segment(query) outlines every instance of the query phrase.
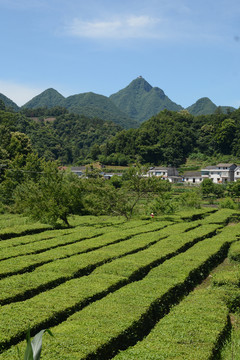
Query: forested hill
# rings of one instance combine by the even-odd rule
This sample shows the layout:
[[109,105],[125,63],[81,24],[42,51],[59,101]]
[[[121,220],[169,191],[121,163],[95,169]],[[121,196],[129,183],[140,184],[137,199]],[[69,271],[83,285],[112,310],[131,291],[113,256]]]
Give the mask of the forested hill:
[[[0,110],[0,163],[4,164],[11,158],[16,150],[21,152],[19,149],[23,148],[23,153],[25,153],[24,144],[29,142],[25,140],[29,137],[33,150],[48,160],[59,160],[62,164],[81,163],[99,155],[102,144],[109,139],[118,133],[122,128],[112,122],[96,119],[92,119],[79,115],[67,113],[65,109],[58,108],[54,108],[54,112],[46,111],[43,115],[43,109],[37,109],[35,113],[31,110],[34,119],[27,117],[23,114]],[[44,121],[45,118],[53,115],[57,116],[50,118],[55,121]],[[26,108],[26,112],[31,111]]]
[[101,95],[96,94],[91,92],[70,96],[66,98],[59,93],[53,89],[48,89],[43,92],[35,97],[24,105],[21,109],[35,109],[44,107],[49,109],[58,106],[64,107],[70,112],[75,114],[87,116],[89,118],[97,118],[101,119],[105,121],[111,121],[127,129],[130,128],[135,128],[138,126],[137,122],[130,118],[117,107],[108,97]]
[[111,95],[110,98],[116,105],[130,117],[136,120],[141,123],[148,119],[152,116],[157,114],[161,111],[165,109],[176,111],[183,109],[181,105],[178,105],[169,99],[161,89],[157,87],[152,87],[143,77],[139,77],[134,80],[125,88],[116,93]]
[[127,162],[137,162],[146,163],[154,165],[170,165],[178,166],[184,163],[189,156],[203,160],[209,159],[210,162],[212,157],[218,157],[227,156],[227,162],[232,162],[234,157],[240,157],[240,145],[239,141],[240,133],[240,109],[228,114],[218,113],[210,115],[193,116],[185,110],[176,112],[165,110],[154,116],[142,124],[139,129],[135,129],[125,130],[120,132],[101,147],[101,153],[97,158],[104,163],[109,164],[117,162],[119,158],[123,159]]
[[[22,146],[21,143],[26,143],[26,135],[30,138],[33,149],[48,160],[58,160],[63,164],[76,164],[90,163],[97,160],[104,164],[121,165],[138,162],[143,164],[160,165],[173,165],[178,166],[185,163],[187,157],[206,159],[213,157],[229,156],[227,162],[232,162],[234,157],[240,157],[240,109],[226,114],[219,112],[209,115],[194,116],[184,109],[178,112],[164,110],[141,124],[138,129],[125,130],[112,122],[88,118],[84,116],[68,113],[65,108],[56,107],[50,110],[38,109],[25,109],[25,116],[23,113],[0,110],[0,159],[2,164],[9,159],[10,153]],[[34,118],[27,117],[26,115],[34,116]]]
[[5,107],[6,108],[10,109],[14,111],[18,111],[19,109],[18,105],[15,103],[10,99],[6,96],[0,93],[0,100],[4,103]]
[[49,88],[29,101],[24,105],[23,104],[22,109],[33,109],[45,107],[49,109],[50,108],[58,106],[61,106],[65,99],[65,97],[59,93],[59,92],[52,88]]
[[225,106],[221,106],[217,107],[209,98],[206,97],[199,99],[197,102],[190,106],[186,109],[190,113],[197,116],[198,115],[204,115],[213,114],[218,111],[220,111],[224,113],[233,112],[231,111],[237,110],[232,107]]
[[92,92],[87,92],[89,93],[85,93],[71,96],[66,98],[62,104],[62,106],[66,107],[69,111],[76,114],[81,114],[93,118],[99,118],[108,121],[112,121],[117,124],[125,128],[135,128],[138,126],[137,122],[129,117],[114,104],[108,97],[101,95],[96,94]]

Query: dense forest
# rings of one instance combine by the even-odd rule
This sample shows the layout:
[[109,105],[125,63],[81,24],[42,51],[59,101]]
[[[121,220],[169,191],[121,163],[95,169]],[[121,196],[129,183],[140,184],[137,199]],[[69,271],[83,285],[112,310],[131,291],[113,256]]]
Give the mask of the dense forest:
[[99,149],[101,153],[97,158],[104,163],[117,163],[119,158],[124,159],[126,163],[137,161],[144,164],[160,165],[161,164],[178,166],[185,163],[186,159],[190,156],[202,160],[213,157],[228,155],[232,157],[240,157],[240,148],[238,139],[240,134],[240,109],[225,115],[218,110],[215,114],[209,115],[193,116],[185,110],[178,112],[164,110],[144,123],[137,129],[124,130],[116,134],[116,136],[109,140]]
[[47,160],[58,160],[62,164],[76,164],[80,162],[84,162],[87,158],[91,157],[91,150],[94,144],[101,146],[107,140],[120,131],[122,128],[114,123],[95,118],[91,119],[84,116],[69,114],[66,109],[60,107],[56,107],[51,109],[42,108],[33,110],[26,109],[21,111],[21,113],[5,111],[4,109],[0,110],[0,148],[1,153],[6,154],[0,156],[2,160],[11,158],[11,140],[7,141],[6,139],[10,139],[17,132],[24,134],[28,136],[32,147],[39,156],[43,157]]
[[106,164],[119,165],[125,165],[136,162],[152,165],[170,165],[179,166],[185,163],[186,159],[190,157],[203,160],[208,158],[227,155],[232,158],[240,157],[240,145],[238,140],[240,133],[240,109],[223,114],[220,108],[211,115],[192,116],[187,110],[174,111],[164,110],[141,124],[139,128],[126,130],[112,122],[70,113],[63,107],[28,109],[22,109],[21,112],[7,111],[3,102],[0,103],[0,143],[1,163],[10,158],[12,138],[16,132],[27,135],[34,151],[47,160],[58,160],[63,165],[71,164],[78,165],[99,161]]

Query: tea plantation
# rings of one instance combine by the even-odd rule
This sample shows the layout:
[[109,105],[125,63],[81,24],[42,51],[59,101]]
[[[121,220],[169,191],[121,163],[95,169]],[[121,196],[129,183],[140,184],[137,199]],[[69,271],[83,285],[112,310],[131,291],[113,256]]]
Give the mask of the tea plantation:
[[240,359],[240,351],[236,346],[240,338],[240,316],[238,312],[240,303],[240,211],[227,209],[208,209],[145,220],[136,219],[126,222],[124,218],[84,216],[71,218],[71,228],[54,230],[50,226],[31,222],[26,218],[15,215],[0,214],[0,360],[15,360],[24,359],[25,338],[29,327],[33,336],[42,329],[50,328],[55,337],[43,336],[42,360],[114,359],[118,360],[179,359]]

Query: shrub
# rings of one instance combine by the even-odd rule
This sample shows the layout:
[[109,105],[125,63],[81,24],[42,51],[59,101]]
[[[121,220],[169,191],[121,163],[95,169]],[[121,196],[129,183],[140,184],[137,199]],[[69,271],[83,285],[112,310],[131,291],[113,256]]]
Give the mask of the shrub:
[[226,197],[226,198],[222,200],[219,202],[220,208],[236,209],[237,209],[237,206],[235,202],[230,197]]

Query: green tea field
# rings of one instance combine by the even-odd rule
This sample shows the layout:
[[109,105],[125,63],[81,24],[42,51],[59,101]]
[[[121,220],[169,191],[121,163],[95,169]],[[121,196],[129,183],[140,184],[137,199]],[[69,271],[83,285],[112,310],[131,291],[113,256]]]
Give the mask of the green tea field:
[[29,327],[33,336],[43,329],[50,329],[55,337],[43,336],[42,360],[108,360],[161,360],[168,359],[187,360],[240,359],[240,317],[239,313],[240,297],[240,211],[228,209],[203,209],[170,216],[131,220],[127,222],[122,217],[92,216],[73,217],[70,221],[72,227],[64,229],[53,229],[49,226],[31,222],[26,218],[15,215],[0,214],[0,360],[23,360],[26,345],[25,338]]

